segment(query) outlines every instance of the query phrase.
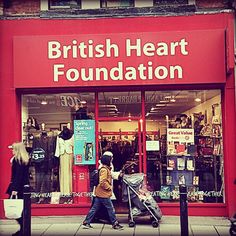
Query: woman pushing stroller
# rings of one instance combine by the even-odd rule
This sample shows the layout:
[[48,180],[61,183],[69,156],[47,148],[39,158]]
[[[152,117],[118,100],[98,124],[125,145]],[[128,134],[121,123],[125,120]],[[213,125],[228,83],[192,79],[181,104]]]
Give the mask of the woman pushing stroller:
[[124,227],[120,225],[116,218],[115,214],[115,210],[111,200],[112,192],[112,175],[111,170],[112,160],[112,156],[110,155],[106,155],[106,153],[105,152],[101,158],[101,163],[102,165],[99,171],[99,183],[96,187],[95,190],[95,194],[94,201],[88,214],[85,219],[83,223],[83,227],[88,229],[93,227],[90,224],[96,214],[100,209],[103,205],[106,208],[109,216],[109,218],[112,224],[112,228],[118,230],[124,229],[122,228]]

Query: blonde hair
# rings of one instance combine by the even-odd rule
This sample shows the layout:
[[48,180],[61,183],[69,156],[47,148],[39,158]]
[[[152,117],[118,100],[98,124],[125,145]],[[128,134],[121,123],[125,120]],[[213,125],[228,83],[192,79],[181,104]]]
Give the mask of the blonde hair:
[[12,148],[14,153],[14,156],[15,160],[22,164],[27,165],[29,161],[29,155],[26,149],[24,144],[21,142],[16,142],[12,144]]

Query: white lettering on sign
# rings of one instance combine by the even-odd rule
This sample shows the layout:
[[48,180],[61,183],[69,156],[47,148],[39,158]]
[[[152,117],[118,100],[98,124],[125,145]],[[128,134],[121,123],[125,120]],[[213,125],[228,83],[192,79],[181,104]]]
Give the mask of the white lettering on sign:
[[60,42],[56,41],[52,41],[48,42],[48,58],[51,59],[57,59],[63,57],[61,58],[67,59],[71,57],[72,58],[97,58],[108,57],[106,58],[114,57],[118,57],[119,55],[119,48],[117,44],[111,43],[111,39],[106,39],[105,41],[105,45],[101,44],[94,45],[94,44],[93,40],[88,40],[88,43],[82,42],[78,43],[77,40],[72,40],[72,45],[62,45]]
[[183,55],[188,55],[188,50],[187,52],[186,47],[188,44],[185,39],[182,39],[178,42],[172,42],[168,45],[167,43],[161,42],[156,45],[152,43],[146,43],[142,45],[141,39],[136,39],[136,42],[132,43],[130,39],[126,39],[126,53],[128,57],[133,55],[138,57],[142,56],[142,52],[145,56],[155,56],[155,54],[158,56],[162,56],[175,55],[178,48],[180,49],[180,53]]
[[[91,38],[86,41],[80,41],[73,39],[70,44],[66,45],[56,40],[48,42],[48,59],[56,61],[53,65],[53,81],[58,82],[61,80],[66,80],[70,82],[82,81],[86,82],[93,81],[106,81],[110,80],[117,81],[126,80],[130,81],[138,79],[143,80],[150,80],[183,79],[184,73],[182,66],[179,64],[163,64],[163,61],[158,63],[158,57],[162,58],[166,56],[187,56],[189,53],[187,49],[188,43],[185,38],[180,38],[179,40],[170,42],[143,42],[143,40],[139,38],[132,40],[128,38],[124,40],[123,50],[121,51],[120,46],[115,43],[109,38],[103,40],[103,43],[96,44]],[[102,62],[103,58],[114,58],[118,61],[112,61],[112,68]],[[96,65],[100,64],[89,61],[84,64],[79,63],[81,62],[85,62],[84,59],[92,59],[97,60],[101,59],[100,67]],[[66,58],[76,62],[76,66],[71,66],[65,63]],[[135,59],[139,57],[150,59],[137,63]],[[131,62],[127,63],[125,59],[130,57],[134,58],[135,65]]]
[[[64,65],[62,64],[54,64],[54,82],[58,82],[60,77],[63,78],[65,77],[68,81],[72,82],[76,81],[80,79],[83,81],[89,81],[98,80],[96,81],[104,80],[108,80],[108,76],[112,80],[116,81],[125,79],[128,80],[136,80],[137,76],[142,80],[149,80],[154,79],[163,80],[167,78],[168,76],[172,79],[176,78],[181,79],[183,78],[183,72],[182,67],[178,65],[166,67],[161,65],[154,68],[151,66],[144,66],[144,64],[140,64],[137,68],[133,67],[125,67],[123,62],[118,62],[117,66],[109,70],[105,67],[99,68],[79,68],[81,69],[72,68],[64,69],[63,71]],[[96,78],[92,75],[96,74]]]

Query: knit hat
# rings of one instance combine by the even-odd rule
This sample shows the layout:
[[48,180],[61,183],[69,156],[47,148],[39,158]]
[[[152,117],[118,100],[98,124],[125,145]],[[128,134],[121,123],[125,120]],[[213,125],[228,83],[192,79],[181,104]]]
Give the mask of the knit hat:
[[104,155],[103,153],[103,156],[101,158],[101,162],[102,164],[107,166],[110,167],[111,163],[112,156],[108,155]]
[[106,151],[102,154],[105,155],[113,157],[113,153],[110,151]]

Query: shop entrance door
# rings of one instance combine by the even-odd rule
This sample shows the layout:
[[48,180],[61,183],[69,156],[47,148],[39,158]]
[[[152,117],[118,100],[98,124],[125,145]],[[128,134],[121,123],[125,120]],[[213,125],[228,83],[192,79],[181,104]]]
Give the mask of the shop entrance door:
[[[114,171],[119,171],[123,168],[125,169],[125,173],[129,174],[134,173],[138,173],[143,171],[142,152],[140,121],[136,120],[123,121],[125,120],[117,121],[109,121],[99,121],[99,157],[106,151],[111,151],[113,154],[113,161]],[[117,213],[127,213],[128,209],[127,204],[122,201],[122,180],[113,180],[113,187],[115,199],[113,202]]]

